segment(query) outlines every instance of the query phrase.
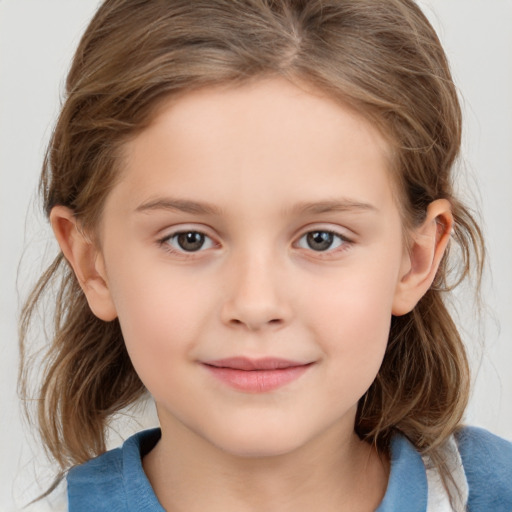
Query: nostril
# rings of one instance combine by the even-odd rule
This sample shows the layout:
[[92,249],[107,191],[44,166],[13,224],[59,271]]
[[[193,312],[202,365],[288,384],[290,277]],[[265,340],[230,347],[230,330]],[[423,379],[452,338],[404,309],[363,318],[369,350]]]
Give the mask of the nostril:
[[245,322],[236,318],[230,319],[230,324],[234,326],[240,326],[245,325],[251,329],[259,329],[265,325],[269,326],[270,325],[277,326],[283,324],[283,319],[277,318],[262,322],[258,322],[254,325],[249,322]]

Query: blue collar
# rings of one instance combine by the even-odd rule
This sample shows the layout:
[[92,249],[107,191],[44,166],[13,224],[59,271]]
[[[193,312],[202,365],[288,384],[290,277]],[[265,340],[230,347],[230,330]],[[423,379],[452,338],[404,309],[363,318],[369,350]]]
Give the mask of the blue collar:
[[[114,511],[147,512],[165,512],[158,500],[143,470],[142,457],[152,449],[161,437],[160,428],[141,432],[129,438],[121,448],[115,449],[70,470],[67,479],[69,512],[110,512]],[[421,457],[408,440],[396,434],[391,443],[391,470],[386,494],[376,512],[425,512],[427,505],[427,481],[425,468]]]
[[427,508],[428,485],[425,466],[420,455],[409,441],[404,436],[396,435],[392,438],[391,445],[391,469],[387,489],[384,497],[376,512],[425,512]]

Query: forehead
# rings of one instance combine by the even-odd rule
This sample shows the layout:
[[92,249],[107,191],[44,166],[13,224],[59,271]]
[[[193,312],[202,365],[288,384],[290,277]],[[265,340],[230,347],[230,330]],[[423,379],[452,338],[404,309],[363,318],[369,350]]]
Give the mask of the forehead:
[[152,195],[165,194],[188,196],[203,200],[216,198],[221,202],[233,204],[257,198],[262,207],[266,201],[314,201],[349,195],[356,201],[377,203],[389,200],[392,194],[389,176],[389,146],[376,128],[354,110],[322,94],[317,90],[293,84],[283,79],[268,79],[241,86],[211,87],[187,93],[164,103],[149,126],[125,145],[123,170],[118,188],[131,194],[133,201],[149,201]]

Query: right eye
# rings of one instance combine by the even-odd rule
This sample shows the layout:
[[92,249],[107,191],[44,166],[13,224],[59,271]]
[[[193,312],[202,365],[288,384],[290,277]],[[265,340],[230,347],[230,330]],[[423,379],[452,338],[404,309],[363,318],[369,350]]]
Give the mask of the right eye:
[[172,252],[191,253],[212,248],[214,244],[213,240],[205,234],[198,231],[189,230],[191,231],[184,231],[173,233],[172,235],[168,236],[161,240],[161,244],[168,247]]

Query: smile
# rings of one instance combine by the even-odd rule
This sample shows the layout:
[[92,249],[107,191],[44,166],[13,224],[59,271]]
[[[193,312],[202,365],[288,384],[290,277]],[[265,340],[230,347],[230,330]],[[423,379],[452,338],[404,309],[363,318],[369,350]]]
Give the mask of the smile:
[[302,376],[314,363],[303,363],[275,358],[253,359],[241,357],[232,358],[213,361],[203,362],[202,364],[212,375],[232,388],[242,391],[252,393],[263,393],[272,391],[286,385]]

